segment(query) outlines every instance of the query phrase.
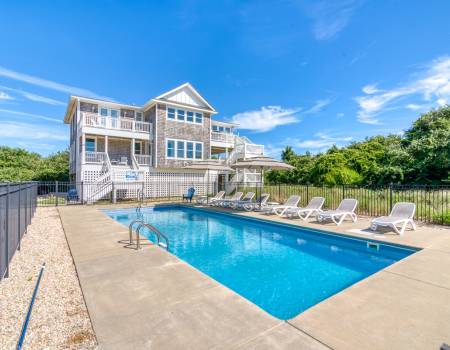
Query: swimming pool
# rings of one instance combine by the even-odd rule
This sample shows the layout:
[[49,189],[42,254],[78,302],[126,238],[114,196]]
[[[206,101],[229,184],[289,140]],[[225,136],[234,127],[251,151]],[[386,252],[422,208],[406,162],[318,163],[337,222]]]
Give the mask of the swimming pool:
[[[249,300],[277,318],[285,320],[295,316],[312,306],[366,277],[415,252],[415,250],[404,247],[384,244],[372,244],[367,240],[350,238],[314,230],[249,218],[180,206],[163,206],[143,209],[141,213],[145,222],[151,223],[170,239],[169,251],[191,265]],[[128,227],[129,223],[139,217],[135,209],[105,211],[108,216]]]

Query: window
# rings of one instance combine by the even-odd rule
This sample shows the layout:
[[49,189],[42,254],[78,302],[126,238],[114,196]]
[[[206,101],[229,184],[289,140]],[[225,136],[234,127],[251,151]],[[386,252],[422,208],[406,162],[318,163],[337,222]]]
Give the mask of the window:
[[87,152],[95,152],[96,150],[96,139],[94,138],[86,138],[85,143],[85,148]]
[[135,117],[136,121],[143,121],[143,116],[142,112],[136,112]]
[[106,108],[100,108],[100,115],[103,116],[108,116],[108,109]]
[[184,158],[185,156],[185,142],[183,141],[177,141],[177,158]]
[[179,110],[178,108],[177,113],[177,120],[182,121],[186,120],[185,119],[185,111],[183,110]]
[[196,143],[195,146],[195,159],[202,159],[202,144],[200,143]]
[[111,117],[116,118],[118,117],[118,110],[112,109],[111,108],[110,113]]
[[187,122],[194,122],[194,113],[189,111],[187,113]]
[[212,128],[212,129],[214,132],[218,132],[219,130],[218,126],[217,125],[213,125]]
[[175,156],[175,141],[173,140],[168,140],[167,143],[167,157],[174,158]]
[[201,113],[195,113],[195,122],[201,124],[203,123],[203,114]]
[[225,132],[229,134],[231,134],[231,128],[225,128]]
[[191,159],[195,158],[194,157],[194,143],[192,142],[188,142],[186,143],[187,147],[186,158]]
[[135,154],[140,155],[141,155],[142,147],[142,143],[140,142],[136,142],[135,140]]
[[175,109],[172,108],[168,108],[167,111],[167,115],[168,119],[173,119],[174,121],[175,117]]
[[203,144],[199,142],[179,140],[167,139],[167,158],[182,159],[203,159],[203,153],[202,155],[203,148]]

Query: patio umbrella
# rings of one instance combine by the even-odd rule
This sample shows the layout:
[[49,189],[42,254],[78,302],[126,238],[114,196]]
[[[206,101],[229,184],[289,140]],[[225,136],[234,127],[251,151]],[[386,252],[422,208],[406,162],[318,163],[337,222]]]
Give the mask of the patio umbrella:
[[213,160],[205,160],[207,161],[194,162],[184,167],[185,169],[202,170],[207,170],[207,188],[206,192],[207,202],[208,204],[209,177],[209,174],[210,170],[220,171],[225,172],[233,172],[234,170],[227,165],[223,163]]
[[[270,157],[262,156],[261,157],[257,157],[240,160],[231,166],[236,169],[259,169],[261,172],[260,187],[262,192],[263,170],[291,170],[295,168],[291,165],[287,164],[283,162]],[[260,194],[260,205],[261,203],[261,192]]]

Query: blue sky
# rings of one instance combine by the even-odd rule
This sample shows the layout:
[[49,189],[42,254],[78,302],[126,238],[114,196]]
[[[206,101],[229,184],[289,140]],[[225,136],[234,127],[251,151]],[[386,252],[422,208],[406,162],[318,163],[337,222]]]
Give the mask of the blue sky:
[[298,152],[320,152],[335,144],[340,146],[377,134],[402,133],[423,111],[450,102],[450,27],[448,23],[450,1],[357,0],[227,1],[45,1],[18,1],[1,1],[0,8],[0,144],[22,147],[45,155],[67,147],[68,129],[62,122],[69,93],[108,98],[125,103],[143,104],[147,100],[188,81],[219,111],[218,119],[241,123],[239,133],[247,135],[255,142],[265,144],[269,153],[277,157],[284,146],[290,145]]

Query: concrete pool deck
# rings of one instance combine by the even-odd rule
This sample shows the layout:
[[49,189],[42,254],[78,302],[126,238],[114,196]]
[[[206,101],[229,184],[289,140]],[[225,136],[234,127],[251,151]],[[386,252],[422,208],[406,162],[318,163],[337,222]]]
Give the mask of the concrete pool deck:
[[[327,299],[289,321],[280,321],[229,289],[162,249],[152,245],[145,245],[142,250],[127,249],[118,241],[128,239],[128,232],[126,228],[98,211],[100,206],[59,207],[61,219],[74,260],[89,313],[101,349],[339,349],[438,349],[442,343],[450,341],[450,229],[422,226],[415,232],[407,231],[404,236],[383,235],[379,237],[348,232],[349,228],[368,228],[368,219],[361,219],[356,225],[346,223],[339,227],[264,216],[256,213],[238,213],[244,216],[249,216],[301,225],[348,235],[423,248],[422,250]],[[126,205],[108,206],[108,208],[122,208]]]

